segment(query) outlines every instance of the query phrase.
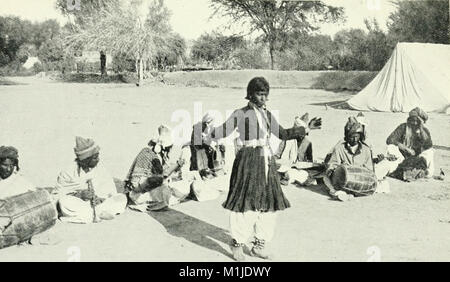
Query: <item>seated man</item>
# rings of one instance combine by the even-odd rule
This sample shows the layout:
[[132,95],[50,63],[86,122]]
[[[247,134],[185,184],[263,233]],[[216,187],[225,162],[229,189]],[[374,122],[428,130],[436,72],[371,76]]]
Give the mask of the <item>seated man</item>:
[[325,161],[328,165],[326,173],[326,177],[324,177],[324,181],[329,190],[330,195],[334,198],[344,201],[350,199],[353,195],[349,194],[341,190],[337,191],[335,186],[334,188],[331,183],[330,179],[335,169],[340,165],[346,165],[363,168],[368,171],[368,174],[375,171],[374,164],[370,147],[365,142],[365,129],[362,123],[358,122],[355,117],[350,117],[344,129],[344,140],[339,142],[332,150],[331,154],[326,157]]
[[73,167],[60,173],[57,178],[56,188],[59,195],[59,200],[58,202],[61,214],[60,219],[65,222],[80,223],[85,223],[96,222],[102,220],[113,219],[115,216],[124,212],[127,204],[127,199],[125,195],[118,193],[112,177],[103,166],[99,158],[99,147],[93,140],[80,137],[76,137],[76,146],[74,150],[76,157]]
[[[0,149],[0,200],[17,195],[23,194],[30,191],[34,191],[35,187],[25,179],[19,174],[18,175],[19,167],[18,152],[16,148],[7,146],[1,146]],[[0,217],[0,234],[3,232],[5,227],[10,223],[10,219],[6,218]]]
[[[281,142],[278,149],[275,154],[276,162],[280,167],[278,170],[281,176],[281,184],[286,185],[289,183],[297,182],[301,184],[307,184],[311,179],[305,170],[293,168],[294,165],[301,162],[313,162],[312,143],[305,135],[300,138]],[[308,113],[307,113],[301,117],[295,116],[294,127],[307,127],[308,121]]]
[[30,183],[19,174],[18,175],[19,167],[18,152],[16,148],[7,146],[1,146],[0,149],[0,199],[22,194],[31,191],[35,191],[35,186]]
[[126,185],[126,189],[133,204],[132,208],[140,211],[151,210],[156,210],[177,204],[188,196],[191,191],[191,184],[200,177],[190,172],[186,162],[188,158],[188,151],[180,146],[173,144],[170,129],[162,124],[158,129],[158,137],[154,138],[148,143],[148,147],[142,149],[135,159],[127,176]]
[[[39,193],[33,184],[29,182],[18,173],[19,169],[18,151],[16,148],[7,146],[0,146],[0,200],[5,201],[0,207],[0,248],[11,245],[13,241],[24,236],[32,237],[31,243],[55,244],[59,242],[57,237],[47,232],[41,233],[52,227],[56,218],[56,209],[51,201],[49,193],[48,198],[40,196],[39,198],[32,198],[35,196],[30,196],[26,199],[25,193],[30,192]],[[29,218],[34,216],[34,224],[24,224],[24,218]],[[25,207],[23,201],[30,198],[36,200],[32,203],[27,203]],[[35,229],[40,224],[48,228],[39,230]],[[10,197],[23,195],[21,199],[14,199]],[[9,236],[1,237],[2,232],[7,232]],[[7,201],[13,201],[19,200],[13,204],[5,202]],[[32,206],[32,212],[29,211]]]
[[400,124],[389,136],[386,142],[388,146],[388,153],[396,156],[399,161],[389,168],[389,173],[393,173],[397,168],[397,167],[408,166],[416,167],[418,169],[423,169],[425,177],[429,178],[433,177],[434,171],[434,162],[433,160],[434,154],[430,132],[424,125],[428,118],[427,114],[421,109],[418,107],[410,111],[409,116],[406,123]]
[[210,130],[213,128],[214,118],[209,112],[202,119],[202,121],[194,125],[191,137],[190,148],[191,152],[190,167],[190,171],[198,171],[203,180],[208,180],[208,185],[219,190],[228,188],[228,183],[222,176],[226,175],[225,160],[225,145],[214,142],[211,144],[205,144],[203,140],[203,136],[209,134]]

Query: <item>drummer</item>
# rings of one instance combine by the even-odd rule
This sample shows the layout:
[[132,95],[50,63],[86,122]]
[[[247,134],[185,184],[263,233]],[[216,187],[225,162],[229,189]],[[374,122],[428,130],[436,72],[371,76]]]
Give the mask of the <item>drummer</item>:
[[[279,166],[278,171],[280,174],[280,183],[283,185],[287,185],[290,183],[297,183],[304,185],[312,183],[312,180],[309,175],[305,170],[295,168],[296,164],[300,164],[306,162],[313,163],[313,158],[312,143],[307,136],[303,136],[292,140],[282,140],[275,155],[276,161]],[[309,116],[307,112],[301,117],[296,116],[294,120],[294,127],[304,127],[306,128],[309,121]]]
[[[0,149],[0,200],[4,200],[6,198],[26,193],[26,192],[35,190],[35,187],[25,179],[18,173],[19,169],[18,150],[11,146],[1,146]],[[0,217],[0,235],[4,229],[10,222],[10,218],[4,218]]]
[[324,181],[328,189],[331,196],[336,199],[343,201],[349,200],[352,196],[340,190],[338,192],[331,184],[330,178],[335,168],[340,165],[349,165],[364,168],[371,171],[374,171],[374,164],[372,158],[372,153],[370,147],[365,142],[365,129],[363,124],[359,122],[355,117],[350,117],[344,129],[344,140],[340,141],[332,150],[330,154],[326,157],[325,161],[328,167],[327,166],[326,176],[324,177]]

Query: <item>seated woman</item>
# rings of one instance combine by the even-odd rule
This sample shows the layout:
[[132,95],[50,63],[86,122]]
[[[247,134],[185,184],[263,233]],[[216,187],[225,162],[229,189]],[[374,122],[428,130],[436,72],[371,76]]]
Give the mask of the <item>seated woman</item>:
[[126,195],[117,193],[116,187],[112,177],[100,162],[99,155],[100,148],[93,140],[80,137],[76,137],[76,146],[74,149],[76,158],[73,166],[67,170],[63,171],[58,175],[56,187],[59,198],[58,202],[61,214],[60,219],[65,222],[80,223],[88,223],[111,219],[125,211],[127,203]]
[[[407,167],[412,168],[423,169],[425,177],[429,178],[433,177],[434,171],[434,152],[432,148],[433,145],[430,132],[424,125],[428,118],[427,114],[422,110],[418,106],[409,112],[409,116],[406,123],[400,124],[389,136],[386,141],[388,148],[388,153],[396,156],[399,161],[389,169],[389,173],[393,173],[398,168]],[[400,178],[404,178],[402,174]]]
[[[280,182],[283,186],[287,184],[297,182],[301,184],[306,184],[312,181],[307,171],[300,169],[293,168],[294,165],[300,162],[313,162],[312,142],[308,138],[307,136],[303,136],[292,140],[282,140],[275,154],[275,158],[277,159],[276,163],[280,166],[278,170],[281,179]],[[308,114],[307,113],[301,117],[295,116],[294,127],[304,127],[306,128],[309,121]]]

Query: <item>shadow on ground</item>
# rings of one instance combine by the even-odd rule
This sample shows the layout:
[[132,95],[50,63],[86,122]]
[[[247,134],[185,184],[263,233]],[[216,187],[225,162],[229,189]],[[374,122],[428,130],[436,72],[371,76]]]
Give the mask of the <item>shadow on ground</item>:
[[316,103],[312,103],[308,105],[318,106],[322,106],[326,108],[340,109],[345,110],[355,110],[348,105],[347,100],[340,100],[336,101],[324,102]]
[[434,150],[435,149],[447,151],[450,151],[450,147],[443,146],[437,145],[433,145]]
[[163,225],[171,236],[181,237],[197,245],[220,253],[231,258],[231,253],[213,240],[216,240],[228,245],[231,241],[231,238],[224,229],[215,226],[176,210],[168,209],[168,210],[157,212],[149,212],[149,215]]

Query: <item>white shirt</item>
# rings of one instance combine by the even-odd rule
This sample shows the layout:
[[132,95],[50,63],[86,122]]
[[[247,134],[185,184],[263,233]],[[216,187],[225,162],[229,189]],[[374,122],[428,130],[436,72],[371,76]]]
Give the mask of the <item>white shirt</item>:
[[87,180],[91,179],[95,194],[97,196],[105,199],[117,194],[117,190],[112,177],[100,162],[99,162],[96,167],[87,173],[79,167],[77,163],[73,163],[75,164],[67,170],[63,171],[58,175],[56,187],[59,193],[64,194],[68,194],[77,191],[84,190],[88,190]]
[[11,176],[6,179],[0,179],[0,199],[2,199],[13,196],[23,194],[30,191],[34,191],[35,190],[35,186],[29,182],[19,174],[15,173],[14,172]]

